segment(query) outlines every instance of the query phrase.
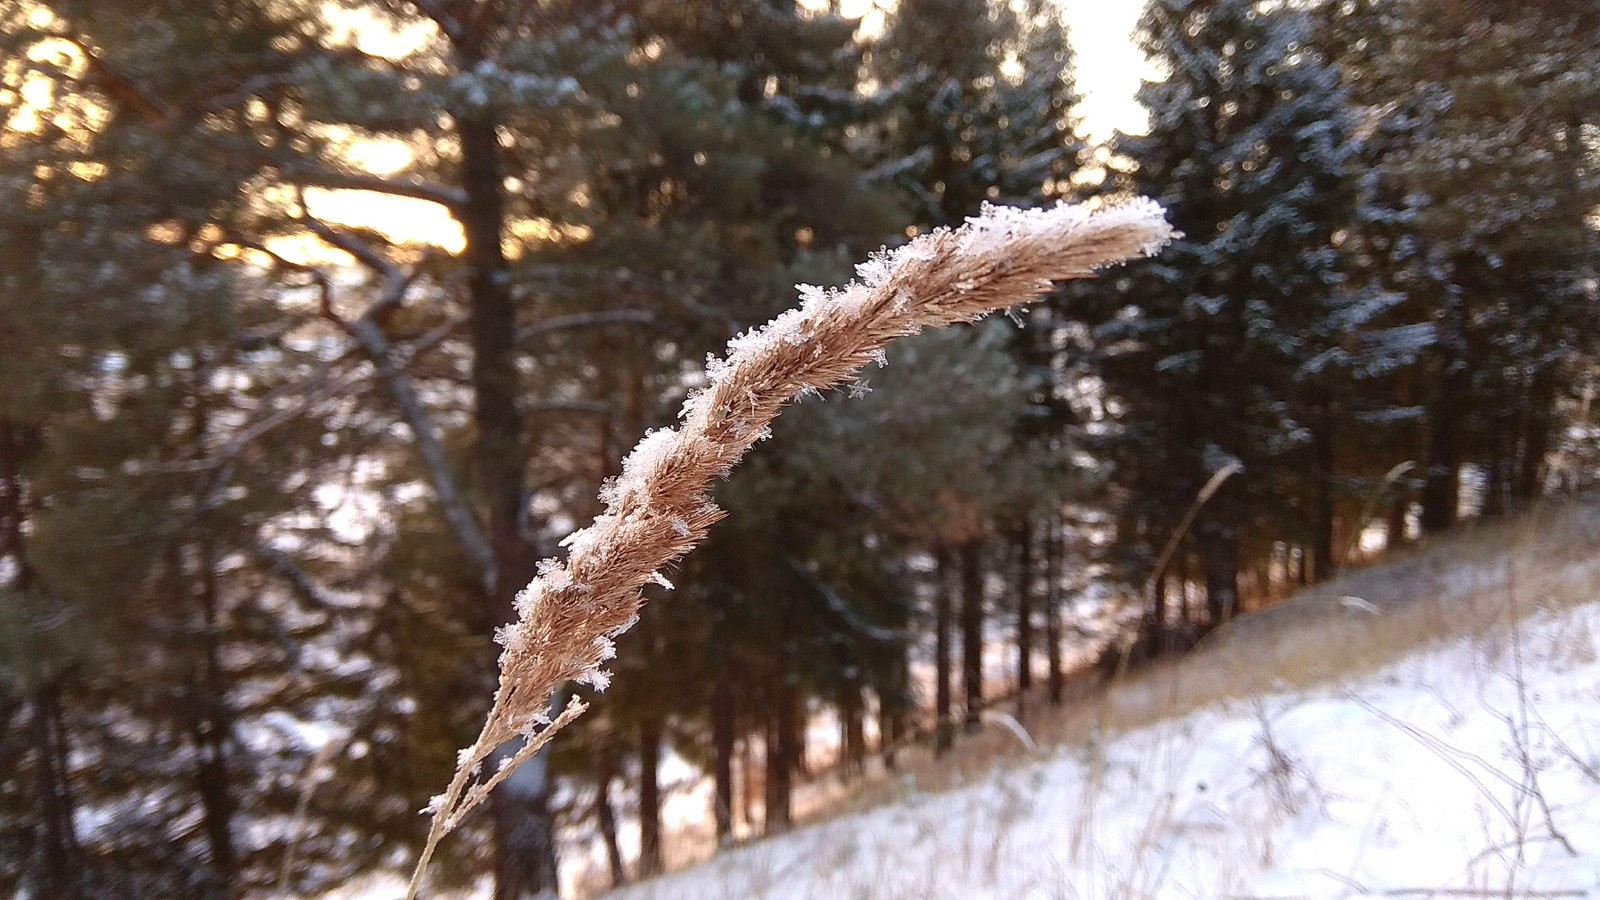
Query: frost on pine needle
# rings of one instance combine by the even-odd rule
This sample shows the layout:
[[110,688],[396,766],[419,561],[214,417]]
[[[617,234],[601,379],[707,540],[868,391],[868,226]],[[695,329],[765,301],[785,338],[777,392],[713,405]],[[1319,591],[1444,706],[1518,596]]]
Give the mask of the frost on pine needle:
[[[1142,198],[1095,210],[1069,205],[1027,210],[987,206],[960,228],[935,230],[895,250],[878,252],[856,269],[860,280],[835,290],[800,284],[800,305],[731,341],[724,359],[708,358],[705,388],[685,401],[679,428],[650,431],[623,463],[621,474],[600,493],[606,512],[561,543],[569,551],[565,563],[547,559],[516,601],[519,620],[499,631],[501,676],[492,708],[476,742],[465,751],[451,784],[433,808],[433,827],[412,879],[411,897],[438,841],[511,772],[586,708],[576,697],[550,722],[547,710],[556,687],[573,680],[602,691],[610,679],[600,664],[612,654],[611,640],[635,623],[646,583],[671,587],[659,572],[685,555],[724,514],[710,499],[711,483],[728,473],[754,443],[770,435],[770,424],[785,404],[806,394],[855,383],[863,366],[883,362],[887,343],[930,327],[960,322],[1033,301],[1056,281],[1088,277],[1099,267],[1154,253],[1173,236],[1158,204]],[[501,746],[515,739],[522,744],[489,779],[474,785],[474,773]]]

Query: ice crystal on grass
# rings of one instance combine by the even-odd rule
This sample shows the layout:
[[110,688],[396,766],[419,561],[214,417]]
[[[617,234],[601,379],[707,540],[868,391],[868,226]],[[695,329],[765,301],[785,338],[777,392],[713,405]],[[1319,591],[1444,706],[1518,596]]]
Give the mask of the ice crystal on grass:
[[606,669],[596,666],[586,670],[574,679],[576,683],[589,687],[597,692],[604,692],[609,688],[611,681],[611,674]]
[[899,264],[899,260],[894,253],[884,250],[880,250],[870,255],[867,261],[856,266],[856,273],[862,284],[870,288],[874,288],[886,282]]

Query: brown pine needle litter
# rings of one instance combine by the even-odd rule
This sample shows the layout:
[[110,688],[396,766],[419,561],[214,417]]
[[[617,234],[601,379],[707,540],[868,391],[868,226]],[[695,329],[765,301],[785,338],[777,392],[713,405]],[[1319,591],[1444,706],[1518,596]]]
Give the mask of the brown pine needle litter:
[[[1033,302],[1058,281],[1088,277],[1098,268],[1154,253],[1174,236],[1159,204],[1139,198],[1092,210],[1079,204],[1029,210],[987,206],[960,228],[935,230],[893,251],[881,251],[857,268],[859,279],[838,290],[799,285],[801,305],[730,341],[725,359],[709,361],[706,388],[688,397],[678,427],[648,432],[624,461],[621,474],[601,490],[606,512],[562,543],[570,551],[565,564],[548,558],[515,602],[520,620],[499,630],[501,675],[492,708],[477,741],[463,751],[449,788],[430,803],[433,824],[407,894],[414,899],[423,872],[439,842],[508,775],[587,708],[574,697],[552,722],[548,714],[554,690],[569,680],[604,690],[610,678],[602,666],[615,655],[613,639],[637,621],[644,584],[669,585],[659,571],[687,554],[724,514],[709,497],[713,481],[727,475],[753,444],[769,435],[769,426],[784,405],[798,396],[852,382],[867,363],[883,361],[887,343],[930,327],[974,320],[994,311]],[[498,748],[511,740],[523,743],[491,776],[475,784],[477,774]]]

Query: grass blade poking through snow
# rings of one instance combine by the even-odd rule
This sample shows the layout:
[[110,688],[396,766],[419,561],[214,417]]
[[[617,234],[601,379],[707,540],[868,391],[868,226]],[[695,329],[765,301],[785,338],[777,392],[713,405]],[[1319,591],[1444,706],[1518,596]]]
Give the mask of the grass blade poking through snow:
[[[547,559],[517,601],[519,620],[501,630],[501,676],[490,714],[476,742],[461,752],[458,769],[447,790],[430,806],[434,825],[412,880],[411,897],[438,842],[504,778],[586,708],[575,697],[552,722],[546,714],[555,687],[572,680],[603,690],[609,678],[602,665],[614,655],[612,640],[635,623],[645,583],[666,583],[658,570],[684,556],[722,515],[708,492],[767,431],[782,406],[803,392],[828,389],[850,381],[894,339],[1036,300],[1055,281],[1088,277],[1098,268],[1155,252],[1172,237],[1162,209],[1152,201],[1139,199],[1096,210],[1067,205],[1035,210],[988,207],[960,228],[924,234],[897,250],[880,252],[858,268],[858,280],[837,291],[801,285],[801,305],[730,342],[726,358],[709,362],[707,387],[685,402],[680,428],[648,432],[624,462],[621,475],[602,490],[607,511],[563,543],[570,549],[566,563]],[[499,746],[514,738],[526,741],[487,780],[474,784],[477,772]]]

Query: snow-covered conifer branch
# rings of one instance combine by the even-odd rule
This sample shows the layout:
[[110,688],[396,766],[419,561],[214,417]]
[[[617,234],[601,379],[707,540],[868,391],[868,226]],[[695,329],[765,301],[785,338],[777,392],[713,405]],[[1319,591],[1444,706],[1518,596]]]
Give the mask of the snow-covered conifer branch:
[[[592,525],[567,537],[568,560],[542,562],[539,576],[516,598],[519,621],[501,630],[501,676],[492,709],[477,741],[463,752],[453,783],[430,807],[435,821],[412,883],[412,896],[436,843],[503,778],[585,708],[575,697],[552,723],[548,716],[552,692],[567,681],[604,685],[603,662],[614,654],[613,639],[636,622],[644,584],[659,580],[659,570],[683,557],[724,514],[709,497],[713,481],[728,474],[792,398],[849,382],[894,339],[1036,300],[1057,281],[1087,277],[1100,267],[1153,253],[1173,235],[1161,208],[1151,200],[1137,199],[1097,210],[1068,205],[1034,211],[989,206],[958,229],[934,231],[892,251],[881,251],[856,269],[860,279],[836,291],[800,285],[802,304],[730,342],[725,359],[709,361],[708,386],[685,402],[680,427],[649,432],[623,463],[622,474],[600,493],[607,509]],[[484,783],[472,787],[472,778],[497,747],[512,739],[525,739],[521,749]]]

